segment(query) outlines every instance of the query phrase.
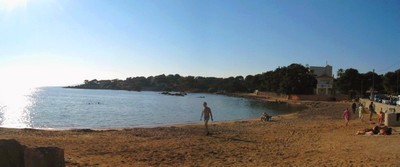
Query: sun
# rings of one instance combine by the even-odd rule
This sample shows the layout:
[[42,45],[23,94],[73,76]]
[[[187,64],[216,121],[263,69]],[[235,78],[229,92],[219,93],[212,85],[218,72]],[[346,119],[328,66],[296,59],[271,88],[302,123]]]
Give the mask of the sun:
[[29,0],[0,0],[0,9],[2,9],[8,11],[12,11],[19,8],[26,8],[27,2]]

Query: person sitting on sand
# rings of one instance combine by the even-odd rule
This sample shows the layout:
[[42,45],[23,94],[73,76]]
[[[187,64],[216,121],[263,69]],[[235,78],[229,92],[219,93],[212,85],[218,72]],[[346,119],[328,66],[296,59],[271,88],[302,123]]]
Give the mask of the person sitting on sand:
[[264,112],[261,116],[261,121],[264,122],[271,121],[272,116],[270,116],[266,113],[268,112]]
[[204,108],[201,115],[200,122],[202,119],[204,115],[205,128],[206,126],[207,135],[209,135],[210,134],[208,128],[208,122],[211,116],[211,120],[213,121],[213,118],[212,113],[210,108],[208,107],[206,102],[203,103]]
[[346,109],[343,113],[342,115],[345,120],[346,124],[346,127],[348,125],[351,115],[350,111],[349,111],[347,107]]

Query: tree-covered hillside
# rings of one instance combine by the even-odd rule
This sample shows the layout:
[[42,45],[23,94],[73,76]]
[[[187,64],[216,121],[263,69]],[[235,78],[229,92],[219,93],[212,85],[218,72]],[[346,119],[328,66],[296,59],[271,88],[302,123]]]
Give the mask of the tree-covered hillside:
[[[207,92],[211,93],[222,92],[230,93],[237,92],[252,92],[255,90],[272,92],[286,94],[313,94],[317,83],[315,77],[308,68],[300,64],[292,64],[286,67],[280,67],[272,71],[268,71],[260,74],[245,76],[247,77],[240,76],[224,78],[193,76],[167,75],[164,74],[156,76],[144,77],[130,77],[123,80],[113,79],[115,80],[85,80],[82,85],[68,87],[71,88],[98,89],[132,90],[137,91],[147,90],[152,91],[166,91],[189,92]],[[397,94],[399,90],[399,86],[398,82],[400,69],[394,72],[389,72],[384,75],[379,75],[373,72],[359,73],[357,69],[350,68],[345,70],[339,68],[334,84],[334,89],[341,94],[356,95],[364,94],[373,87],[375,91],[382,93],[393,94]]]

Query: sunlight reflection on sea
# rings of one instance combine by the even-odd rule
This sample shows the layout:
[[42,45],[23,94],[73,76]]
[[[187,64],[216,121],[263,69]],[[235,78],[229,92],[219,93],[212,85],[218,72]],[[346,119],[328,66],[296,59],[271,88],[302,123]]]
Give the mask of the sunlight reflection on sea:
[[2,88],[0,91],[0,123],[1,127],[24,128],[31,128],[31,114],[29,108],[33,106],[35,102],[35,98],[31,97],[40,89],[34,88]]

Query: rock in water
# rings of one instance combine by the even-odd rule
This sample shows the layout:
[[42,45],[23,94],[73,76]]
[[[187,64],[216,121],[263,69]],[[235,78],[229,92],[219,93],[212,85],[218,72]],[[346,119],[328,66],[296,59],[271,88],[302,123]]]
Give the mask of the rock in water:
[[3,167],[24,167],[24,151],[26,147],[22,145],[17,141],[13,139],[7,140],[3,139],[1,140],[0,141],[0,166]]
[[24,154],[25,162],[25,167],[65,167],[64,152],[64,150],[60,148],[56,147],[40,147],[36,148],[29,148],[25,150],[25,156]]

